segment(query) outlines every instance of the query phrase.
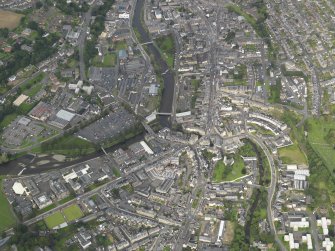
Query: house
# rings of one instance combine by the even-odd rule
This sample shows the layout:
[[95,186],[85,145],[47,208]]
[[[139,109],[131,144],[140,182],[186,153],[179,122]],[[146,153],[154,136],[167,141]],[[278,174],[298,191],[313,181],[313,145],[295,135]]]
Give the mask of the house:
[[159,92],[159,85],[157,84],[151,84],[149,88],[149,95],[153,96],[157,96]]

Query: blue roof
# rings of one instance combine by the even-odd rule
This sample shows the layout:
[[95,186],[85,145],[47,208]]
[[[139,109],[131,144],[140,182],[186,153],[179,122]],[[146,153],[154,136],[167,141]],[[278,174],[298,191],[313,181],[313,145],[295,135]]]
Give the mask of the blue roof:
[[118,53],[119,59],[122,59],[120,60],[125,59],[127,58],[127,52],[124,50],[120,50]]

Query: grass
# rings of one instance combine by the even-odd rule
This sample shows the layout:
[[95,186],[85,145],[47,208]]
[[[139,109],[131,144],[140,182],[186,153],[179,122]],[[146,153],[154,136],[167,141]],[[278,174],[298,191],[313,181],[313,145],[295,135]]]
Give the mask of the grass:
[[247,124],[255,128],[255,130],[259,133],[263,135],[270,136],[275,136],[275,135],[272,131],[258,125],[253,123],[249,123]]
[[10,11],[0,10],[0,28],[5,28],[12,29],[16,28],[19,24],[21,19],[23,16],[23,15],[15,13]]
[[78,63],[76,60],[72,58],[72,59],[69,60],[66,65],[67,67],[72,68],[76,67]]
[[52,229],[57,226],[65,222],[64,216],[62,215],[60,211],[57,212],[45,218],[44,220],[46,224],[49,229]]
[[191,84],[192,86],[194,91],[198,91],[199,87],[200,87],[201,81],[200,79],[193,79],[191,80]]
[[126,50],[127,48],[127,44],[125,40],[121,40],[123,41],[117,41],[113,44],[113,48],[117,51],[122,50]]
[[25,115],[27,114],[33,109],[36,104],[37,103],[24,103],[26,102],[22,103],[19,107],[20,114],[25,114]]
[[335,129],[335,121],[330,118],[322,117],[318,119],[309,119],[307,123],[308,129],[308,140],[310,144],[314,151],[318,153],[323,160],[330,171],[332,171],[335,169],[334,165],[335,161],[335,152],[334,147],[335,141],[332,145],[331,142],[328,138],[331,131]]
[[174,65],[175,47],[174,40],[173,36],[171,34],[169,35],[160,37],[155,40],[155,42],[157,46],[161,52],[168,66],[168,67],[172,69]]
[[38,84],[44,79],[45,75],[45,73],[43,72],[39,74],[35,77],[31,79],[30,79],[20,86],[20,90],[23,92],[27,91],[32,88],[37,84]]
[[63,204],[69,201],[70,201],[76,197],[73,195],[71,195],[63,199],[58,202],[59,205]]
[[93,62],[93,66],[98,67],[114,67],[116,65],[117,61],[117,57],[115,53],[109,53],[105,55],[104,56],[102,60],[101,60],[99,56],[94,57]]
[[10,205],[3,191],[2,186],[2,178],[0,177],[0,220],[1,224],[0,225],[0,232],[1,232],[13,226],[16,222],[15,217],[10,207]]
[[44,208],[37,211],[36,214],[38,215],[46,212],[51,210],[57,206],[54,204],[52,204]]
[[216,164],[214,170],[213,177],[213,181],[216,182],[221,182],[225,180],[224,177],[224,170],[226,169],[226,165],[224,164],[222,160],[219,160]]
[[6,115],[2,121],[0,123],[0,129],[2,129],[8,126],[11,122],[15,120],[18,115],[19,114],[13,113],[12,114]]
[[246,80],[238,79],[234,79],[233,82],[225,82],[224,85],[227,86],[246,86],[248,84]]
[[194,209],[198,206],[199,200],[199,198],[195,198],[192,202],[192,208]]
[[307,164],[307,160],[306,157],[299,147],[297,143],[293,143],[295,144],[285,147],[281,148],[278,150],[279,156],[283,163],[284,164]]
[[38,84],[37,84],[33,86],[29,89],[24,92],[24,94],[30,97],[33,97],[42,89],[43,85],[44,84],[40,83]]
[[245,165],[243,159],[238,155],[234,157],[235,161],[233,165],[231,166],[226,166],[223,161],[224,160],[219,160],[216,164],[214,169],[213,178],[213,182],[232,181],[244,175],[243,172]]
[[280,103],[281,99],[280,101],[281,89],[282,89],[281,84],[281,79],[278,78],[275,85],[268,85],[266,86],[268,90],[269,94],[269,102],[272,103]]
[[69,156],[75,156],[79,155],[92,153],[96,151],[95,145],[92,143],[83,139],[70,135],[65,135],[61,137],[44,143],[42,143],[42,146],[34,149],[35,152],[52,153],[61,154]]
[[63,213],[68,222],[70,222],[80,218],[84,215],[82,211],[81,210],[78,205],[75,204],[68,207],[63,210]]

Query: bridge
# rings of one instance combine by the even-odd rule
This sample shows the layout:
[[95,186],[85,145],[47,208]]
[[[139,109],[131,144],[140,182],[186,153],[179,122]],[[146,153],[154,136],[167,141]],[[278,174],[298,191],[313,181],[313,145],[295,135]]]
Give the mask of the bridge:
[[155,115],[166,116],[170,116],[173,114],[171,113],[157,112],[155,112]]
[[155,134],[155,133],[149,125],[143,122],[142,123],[142,124],[145,129],[150,135],[154,136]]
[[141,45],[153,44],[153,41],[149,41],[149,42],[142,43]]

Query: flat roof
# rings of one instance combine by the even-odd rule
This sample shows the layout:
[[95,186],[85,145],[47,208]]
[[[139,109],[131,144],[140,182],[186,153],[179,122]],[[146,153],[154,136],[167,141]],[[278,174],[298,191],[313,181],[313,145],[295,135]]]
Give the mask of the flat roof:
[[69,122],[70,121],[74,118],[75,114],[62,109],[56,114],[57,117],[67,121]]
[[12,188],[16,194],[21,195],[25,193],[25,189],[21,183],[19,182],[15,182],[13,186],[12,187]]
[[13,105],[18,106],[19,106],[30,97],[26,96],[28,95],[21,94],[13,103]]

